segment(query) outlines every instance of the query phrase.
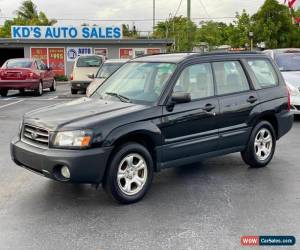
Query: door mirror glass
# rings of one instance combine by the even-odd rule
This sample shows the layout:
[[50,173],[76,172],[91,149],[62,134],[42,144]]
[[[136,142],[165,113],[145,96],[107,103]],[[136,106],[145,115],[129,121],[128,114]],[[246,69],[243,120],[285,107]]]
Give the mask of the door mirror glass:
[[172,94],[171,101],[174,103],[178,103],[176,104],[182,103],[186,103],[191,102],[191,95],[190,93],[182,92],[175,92]]

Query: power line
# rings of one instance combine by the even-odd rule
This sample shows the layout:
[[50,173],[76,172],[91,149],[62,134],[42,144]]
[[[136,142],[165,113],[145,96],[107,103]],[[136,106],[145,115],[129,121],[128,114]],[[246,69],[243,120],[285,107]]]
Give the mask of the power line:
[[[54,18],[55,20],[60,21],[81,21],[100,22],[152,22],[153,20],[152,18],[138,19],[95,19],[77,18]],[[201,20],[228,19],[236,19],[236,17],[234,16],[229,16],[213,17],[209,16],[211,17],[194,17],[190,19],[197,20]],[[13,19],[15,17],[2,16],[0,19],[4,19],[9,20]],[[164,21],[167,19],[165,18],[156,18],[156,20],[160,21]]]
[[211,17],[210,16],[202,0],[199,0],[200,3],[207,17]]
[[181,7],[183,0],[180,0],[180,2],[178,6],[176,11],[175,12],[174,17],[177,15]]

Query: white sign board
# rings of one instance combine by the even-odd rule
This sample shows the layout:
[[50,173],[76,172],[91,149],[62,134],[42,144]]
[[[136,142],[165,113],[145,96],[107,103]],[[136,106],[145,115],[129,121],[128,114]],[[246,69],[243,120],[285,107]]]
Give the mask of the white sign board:
[[91,26],[93,27],[85,26],[78,27],[70,26],[11,26],[11,39],[37,39],[35,40],[43,39],[53,39],[51,40],[60,39],[74,39],[72,40],[81,39],[95,39],[99,40],[112,39],[122,39],[122,26]]
[[82,55],[88,55],[93,54],[93,49],[90,47],[68,47],[67,50],[67,61],[70,62],[74,62],[77,58],[78,57]]

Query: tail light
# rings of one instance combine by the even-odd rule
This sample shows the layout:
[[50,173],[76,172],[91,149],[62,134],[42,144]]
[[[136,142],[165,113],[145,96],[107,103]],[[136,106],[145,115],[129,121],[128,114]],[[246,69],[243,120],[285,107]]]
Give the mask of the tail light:
[[0,68],[0,78],[1,80],[3,76],[3,72]]
[[35,75],[33,71],[29,71],[27,75],[27,78],[30,79],[34,78],[34,74]]
[[286,86],[286,88],[288,96],[288,103],[287,107],[288,111],[291,111],[291,97],[290,90],[288,86]]
[[73,72],[70,76],[70,80],[74,80]]

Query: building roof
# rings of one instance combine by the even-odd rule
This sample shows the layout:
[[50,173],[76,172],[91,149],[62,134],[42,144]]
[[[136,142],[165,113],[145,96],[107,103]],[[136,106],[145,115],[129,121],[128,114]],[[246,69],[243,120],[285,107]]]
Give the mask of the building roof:
[[41,40],[37,39],[16,39],[4,38],[0,38],[0,45],[12,45],[39,44],[66,44],[64,43],[71,44],[97,44],[113,44],[128,45],[126,44],[133,45],[150,45],[148,46],[155,45],[171,45],[175,42],[174,41],[169,39],[117,39],[119,40],[113,39],[105,39],[101,40],[95,39],[78,39],[74,40],[70,39],[45,39]]

